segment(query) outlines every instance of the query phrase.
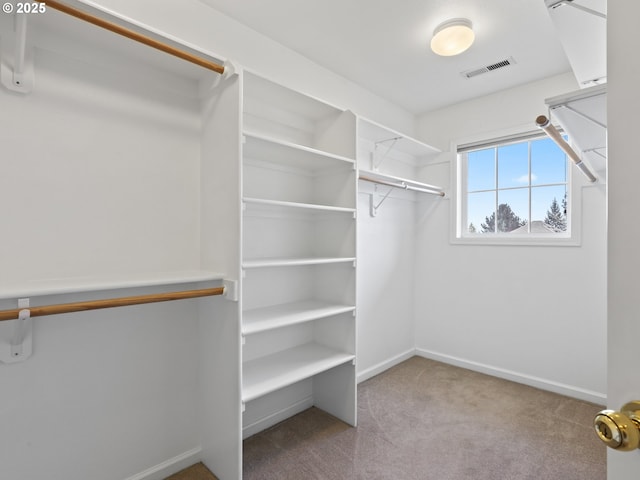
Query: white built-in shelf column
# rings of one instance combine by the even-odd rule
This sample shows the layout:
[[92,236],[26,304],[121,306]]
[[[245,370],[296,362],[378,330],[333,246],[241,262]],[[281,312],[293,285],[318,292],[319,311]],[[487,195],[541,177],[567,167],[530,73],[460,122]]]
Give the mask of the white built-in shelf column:
[[244,436],[250,435],[313,404],[351,424],[355,424],[355,314],[356,204],[355,115],[251,73],[244,71],[243,149],[242,292],[242,311],[241,330],[243,338],[242,391]]

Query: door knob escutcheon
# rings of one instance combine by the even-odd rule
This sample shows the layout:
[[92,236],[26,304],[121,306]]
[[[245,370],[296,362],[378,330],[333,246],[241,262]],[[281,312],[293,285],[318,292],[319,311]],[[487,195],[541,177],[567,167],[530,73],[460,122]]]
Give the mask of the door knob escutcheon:
[[622,451],[630,451],[640,448],[640,401],[633,401],[624,405],[619,411],[609,410],[604,410],[598,413],[594,420],[595,431],[600,440],[610,448]]

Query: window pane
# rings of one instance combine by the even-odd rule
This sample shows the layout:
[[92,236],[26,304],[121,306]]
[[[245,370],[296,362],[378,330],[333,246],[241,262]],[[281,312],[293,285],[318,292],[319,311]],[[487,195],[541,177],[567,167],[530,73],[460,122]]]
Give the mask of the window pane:
[[498,204],[497,228],[498,232],[510,232],[519,229],[521,229],[517,231],[526,233],[529,229],[525,226],[528,220],[528,209],[529,193],[528,188],[500,191],[498,193]]
[[475,151],[467,153],[467,168],[468,172],[467,185],[467,191],[475,191],[480,190],[495,189],[495,148]]
[[532,189],[532,233],[567,232],[566,197],[566,185],[561,186],[537,187]]
[[516,187],[529,185],[528,142],[503,146],[498,148],[498,188]]
[[546,138],[532,142],[532,157],[531,161],[532,165],[532,184],[535,185],[557,183],[565,183],[567,179],[566,154],[550,139]]
[[466,228],[469,233],[485,233],[488,231],[493,232],[492,228],[494,228],[495,222],[490,223],[490,218],[495,210],[496,200],[496,191],[488,192],[471,193],[468,195],[467,214],[467,219]]

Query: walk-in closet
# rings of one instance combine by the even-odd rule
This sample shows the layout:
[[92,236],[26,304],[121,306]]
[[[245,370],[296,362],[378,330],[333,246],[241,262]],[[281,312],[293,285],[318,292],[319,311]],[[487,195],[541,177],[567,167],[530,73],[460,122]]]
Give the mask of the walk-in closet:
[[[17,2],[5,2],[0,22],[0,380],[0,478],[19,480],[163,480],[199,462],[221,480],[238,480],[276,461],[332,450],[338,460],[325,462],[336,479],[347,456],[357,474],[401,475],[403,466],[379,452],[405,452],[393,425],[422,428],[435,422],[425,409],[436,390],[446,398],[468,381],[487,393],[494,377],[545,391],[539,397],[552,404],[552,394],[602,408],[632,393],[607,393],[611,344],[608,291],[611,203],[610,113],[606,58],[601,0],[532,0],[540,33],[567,51],[548,52],[548,63],[560,66],[537,75],[527,35],[499,43],[492,37],[514,5],[500,0],[503,12],[464,5],[464,15],[474,15],[475,44],[466,56],[434,57],[428,42],[453,7],[426,0],[427,35],[399,27],[418,15],[412,7],[382,1],[357,14],[348,5],[332,0],[326,5],[244,5],[223,0],[76,0]],[[522,172],[500,171],[504,144],[543,140],[565,149],[560,180],[540,180],[531,144]],[[554,202],[566,222],[555,237],[534,212],[536,195],[544,189],[563,192]],[[503,198],[522,193],[529,206],[514,213],[520,235],[499,235]],[[494,168],[477,189],[471,189],[469,152],[495,149]],[[406,62],[395,41],[413,45],[418,37],[430,68]],[[581,430],[585,414],[562,403],[550,415]],[[575,44],[577,15],[586,15],[597,40]],[[386,472],[358,464],[358,455],[392,465]],[[377,51],[375,55],[344,27],[348,20]],[[359,416],[380,430],[366,443]],[[489,208],[476,219],[473,201],[492,197]],[[394,39],[380,45],[383,19]],[[345,34],[353,43],[343,43],[347,64],[335,44]],[[423,82],[424,91],[410,89],[406,77]],[[274,430],[291,419],[298,431]],[[296,23],[280,25],[287,7]],[[341,439],[334,445],[326,441],[333,433]],[[277,458],[280,446],[294,447]],[[408,438],[427,439],[423,431]]]

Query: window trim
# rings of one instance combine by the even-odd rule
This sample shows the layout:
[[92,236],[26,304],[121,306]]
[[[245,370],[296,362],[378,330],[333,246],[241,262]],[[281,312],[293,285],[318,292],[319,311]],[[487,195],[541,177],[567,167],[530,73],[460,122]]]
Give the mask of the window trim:
[[581,246],[581,202],[582,197],[581,192],[583,185],[574,174],[570,159],[567,159],[567,202],[569,206],[569,214],[567,219],[570,235],[523,234],[516,237],[508,234],[495,233],[487,235],[463,235],[462,219],[466,217],[466,193],[463,184],[466,173],[466,164],[462,160],[462,154],[472,150],[495,147],[499,145],[528,141],[541,137],[540,132],[534,130],[528,125],[515,128],[468,138],[455,140],[451,144],[451,151],[455,156],[451,163],[452,193],[451,198],[454,202],[454,206],[450,209],[451,215],[450,243],[459,245],[494,246],[498,245],[507,246]]

